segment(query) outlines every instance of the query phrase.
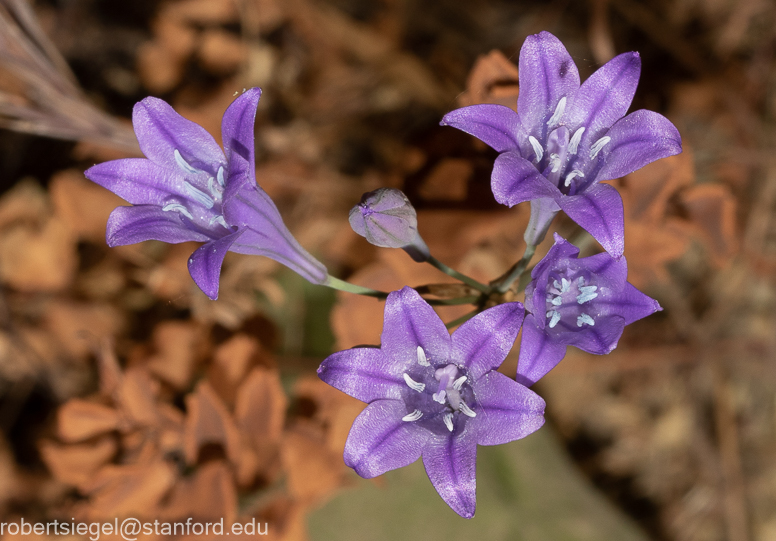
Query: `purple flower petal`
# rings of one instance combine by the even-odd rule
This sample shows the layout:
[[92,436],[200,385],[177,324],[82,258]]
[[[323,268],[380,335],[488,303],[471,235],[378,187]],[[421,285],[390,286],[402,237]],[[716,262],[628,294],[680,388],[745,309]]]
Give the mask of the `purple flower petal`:
[[402,399],[403,395],[407,388],[401,368],[391,360],[378,348],[356,348],[335,353],[324,360],[318,369],[318,376],[326,383],[361,401],[370,402],[380,399]]
[[515,151],[509,151],[499,155],[495,162],[491,180],[491,187],[496,200],[500,203],[511,207],[519,203],[534,199],[543,198],[557,199],[560,195],[559,190],[542,175],[531,162],[523,158]]
[[[223,152],[211,135],[202,127],[178,114],[171,106],[164,101],[153,97],[149,97],[136,104],[133,110],[133,126],[141,149],[144,155],[156,164],[176,170],[186,170],[185,164],[193,169],[207,172],[210,177],[216,177],[219,166],[226,166],[226,161]],[[180,157],[175,157],[176,150]],[[179,163],[181,158],[185,163]]]
[[128,202],[137,205],[149,204],[162,206],[172,195],[182,199],[190,199],[183,186],[185,181],[178,171],[160,166],[147,159],[130,158],[100,163],[88,169],[84,174],[87,178],[111,191]]
[[453,111],[444,116],[440,124],[444,126],[452,126],[478,138],[499,152],[514,150],[520,152],[521,147],[520,140],[527,146],[527,137],[516,113],[506,106],[493,104],[481,104],[461,108]]
[[390,293],[385,303],[384,324],[381,340],[381,348],[390,359],[399,366],[411,366],[417,362],[417,346],[422,347],[430,364],[434,366],[444,366],[449,363],[451,344],[450,336],[444,324],[432,308],[414,289],[405,286],[402,290]]
[[213,300],[217,299],[218,295],[220,270],[226,253],[235,241],[244,231],[236,231],[217,240],[211,241],[199,247],[191,256],[188,261],[188,267],[191,277],[197,285],[207,296]]
[[589,153],[592,145],[601,138],[614,123],[625,115],[631,103],[637,87],[640,73],[641,61],[637,52],[630,52],[619,55],[608,62],[583,83],[574,97],[568,112],[567,123],[572,134],[580,127],[585,127],[577,152],[583,160],[589,159]]
[[641,292],[630,283],[626,283],[624,289],[615,297],[602,299],[596,303],[596,307],[600,309],[604,307],[609,307],[608,313],[622,317],[625,325],[630,324],[651,314],[662,309],[658,302],[650,297]]
[[435,436],[429,439],[423,450],[423,462],[428,476],[437,492],[454,511],[464,518],[470,518],[474,516],[476,505],[476,457],[477,449],[475,437],[473,433],[456,436],[452,434],[443,436]]
[[635,171],[648,164],[665,157],[679,154],[682,150],[681,138],[677,129],[668,119],[661,115],[647,110],[640,110],[626,116],[615,123],[606,135],[612,139],[602,150],[602,160],[604,164],[597,176],[597,180],[608,180],[618,178]]
[[[531,386],[550,371],[564,358],[566,351],[566,344],[557,343],[551,339],[544,329],[537,326],[536,316],[529,313],[526,317],[523,325],[516,381],[526,386]],[[543,318],[543,314],[538,316]]]
[[378,400],[369,404],[354,422],[345,445],[344,458],[345,464],[353,469],[363,478],[372,478],[391,470],[411,464],[421,456],[421,452],[429,439],[431,433],[412,422],[403,421],[402,417],[410,413],[404,403],[398,400]]
[[494,370],[500,366],[513,346],[524,317],[524,309],[521,303],[513,302],[499,305],[484,311],[465,323],[452,334],[452,361],[456,364],[467,368],[471,379],[476,380],[490,370]]
[[138,205],[130,207],[117,207],[110,215],[106,229],[106,243],[111,247],[133,244],[147,240],[157,240],[174,244],[191,241],[208,241],[212,239],[206,235],[186,227],[181,216],[175,212],[166,212],[154,205]]
[[[534,136],[541,142],[545,141],[550,128],[547,124],[556,112],[562,98],[571,99],[580,87],[580,79],[576,65],[564,46],[556,37],[546,31],[527,37],[521,49],[519,59],[519,92],[517,109],[520,121],[528,135]],[[555,120],[559,122],[563,116]]]
[[595,317],[595,326],[585,326],[582,331],[575,327],[564,331],[565,326],[564,322],[559,323],[557,327],[558,331],[553,339],[559,343],[572,345],[586,352],[599,355],[608,354],[616,347],[625,326],[625,320],[618,315],[603,315]]
[[252,184],[256,184],[255,170],[254,125],[257,108],[261,93],[260,88],[252,88],[239,95],[227,109],[222,120],[222,136],[225,155],[229,164],[228,175],[226,183],[234,182],[235,178],[248,178]]
[[617,258],[621,257],[624,249],[624,211],[621,197],[615,188],[606,184],[595,184],[579,195],[561,197],[558,203],[568,216],[594,237],[612,257]]
[[320,284],[324,282],[328,275],[326,268],[300,245],[286,227],[275,205],[266,193],[251,180],[244,177],[227,184],[224,193],[224,214],[227,224],[245,229],[244,235],[232,247],[232,251],[239,253],[265,256],[274,259],[313,283]]
[[520,439],[538,430],[544,423],[545,401],[531,390],[498,372],[491,371],[473,385],[477,404],[481,409],[477,410],[477,443],[481,445],[498,445]]

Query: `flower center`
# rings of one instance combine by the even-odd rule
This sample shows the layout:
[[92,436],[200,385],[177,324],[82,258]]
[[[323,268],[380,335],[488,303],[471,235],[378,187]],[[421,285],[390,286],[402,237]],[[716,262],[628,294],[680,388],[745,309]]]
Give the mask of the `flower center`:
[[589,284],[584,276],[569,277],[569,271],[565,271],[552,279],[546,290],[546,316],[549,328],[554,328],[560,323],[565,329],[582,328],[595,325],[595,320],[591,314],[587,313],[592,306],[592,301],[598,297],[599,293],[598,286],[594,284]]
[[466,419],[476,417],[476,413],[469,404],[474,403],[472,390],[466,375],[461,374],[462,370],[454,363],[435,370],[428,361],[422,347],[417,347],[417,360],[420,370],[413,370],[413,377],[408,372],[403,375],[406,384],[415,393],[409,393],[405,402],[413,410],[402,418],[405,422],[423,421],[424,426],[435,432],[439,432],[443,429],[452,433],[458,425],[462,427]]
[[[184,174],[182,197],[168,203],[162,207],[162,211],[175,211],[193,221],[197,217],[206,222],[208,227],[218,224],[229,230],[223,214],[213,210],[217,203],[219,211],[225,184],[224,168],[220,165],[215,177],[207,176],[206,186],[201,182],[194,182],[206,175],[205,171],[195,168],[185,160],[178,150],[174,148],[174,159],[179,168]],[[199,207],[203,207],[209,211],[204,215]]]

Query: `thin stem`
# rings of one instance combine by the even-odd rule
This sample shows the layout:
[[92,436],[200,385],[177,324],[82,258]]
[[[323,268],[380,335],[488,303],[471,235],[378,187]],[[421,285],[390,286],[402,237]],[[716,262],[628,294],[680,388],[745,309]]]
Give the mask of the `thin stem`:
[[481,296],[477,295],[478,296],[468,296],[449,299],[425,299],[429,304],[434,305],[454,305],[477,304],[481,300]]
[[517,279],[522,275],[533,256],[537,246],[529,244],[526,247],[523,257],[506,273],[492,284],[497,292],[502,293],[506,292]]
[[322,285],[338,290],[366,296],[374,297],[380,299],[387,299],[388,293],[352,284],[329,275],[326,280]]
[[460,325],[464,323],[479,313],[481,309],[478,307],[470,312],[450,322],[446,323],[446,328],[451,328]]
[[449,267],[432,256],[427,259],[428,263],[448,275],[455,278],[477,290],[488,295],[491,291],[490,287],[475,280]]

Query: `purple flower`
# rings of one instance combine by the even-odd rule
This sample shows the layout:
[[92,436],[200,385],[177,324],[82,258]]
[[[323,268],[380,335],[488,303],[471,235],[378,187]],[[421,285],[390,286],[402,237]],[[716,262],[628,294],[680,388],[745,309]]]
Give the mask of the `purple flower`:
[[557,365],[565,355],[567,345],[572,345],[587,352],[600,355],[610,353],[616,346],[625,326],[662,309],[658,302],[639,291],[627,281],[627,266],[625,258],[615,259],[605,252],[578,260],[579,249],[555,233],[555,243],[548,253],[534,268],[531,274],[532,279],[525,291],[525,302],[528,313],[524,321],[517,375],[517,381],[530,386]]
[[526,232],[526,241],[533,244],[541,241],[553,217],[560,209],[586,230],[614,257],[621,257],[623,250],[623,209],[621,197],[614,188],[599,181],[618,178],[658,159],[681,152],[681,141],[678,131],[668,119],[652,111],[640,110],[624,116],[632,101],[640,75],[640,58],[637,52],[621,54],[603,66],[581,85],[578,70],[562,43],[550,33],[544,32],[526,38],[519,57],[519,93],[516,113],[510,108],[500,105],[483,104],[458,109],[447,114],[440,124],[453,126],[475,136],[501,153],[496,160],[492,176],[492,190],[497,201],[510,206],[532,200],[532,228]]
[[96,165],[85,172],[86,177],[117,194],[134,206],[115,208],[107,223],[106,242],[112,247],[153,239],[171,243],[198,241],[206,243],[193,253],[188,262],[190,274],[202,291],[212,299],[217,298],[221,265],[227,251],[267,256],[285,265],[313,283],[324,283],[328,275],[325,267],[301,247],[285,226],[276,207],[267,194],[256,184],[254,154],[254,121],[261,90],[253,87],[237,98],[225,112],[222,122],[223,151],[207,131],[176,113],[169,104],[151,96],[136,104],[133,111],[133,125],[140,147],[147,159],[120,159]]
[[464,324],[450,336],[443,322],[415,290],[406,287],[389,295],[386,304],[381,348],[356,348],[336,353],[324,360],[317,373],[322,380],[350,395],[369,404],[354,422],[345,447],[344,462],[363,477],[370,478],[410,464],[422,456],[426,471],[435,489],[450,507],[461,516],[471,518],[475,511],[475,477],[477,445],[495,445],[519,439],[537,430],[543,423],[544,401],[530,390],[496,371],[512,347],[524,315],[521,303],[502,304],[483,312]]
[[374,191],[363,194],[360,203],[351,209],[349,216],[349,221],[353,230],[372,244],[380,247],[403,248],[416,262],[425,262],[430,256],[428,247],[418,233],[416,211],[404,193],[397,189],[389,188],[381,188]]

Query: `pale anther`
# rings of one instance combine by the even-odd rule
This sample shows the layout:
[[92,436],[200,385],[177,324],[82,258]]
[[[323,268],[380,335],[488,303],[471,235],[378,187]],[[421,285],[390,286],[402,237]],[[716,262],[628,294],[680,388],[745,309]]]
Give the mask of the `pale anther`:
[[177,203],[169,203],[162,208],[163,211],[177,211],[186,216],[190,219],[193,219],[193,217],[188,210],[184,206]]
[[229,229],[229,227],[224,218],[223,215],[217,215],[210,220],[209,225],[210,226],[211,226],[216,223],[217,223],[221,225],[225,228]]
[[461,376],[453,382],[453,388],[459,392],[462,386],[465,382],[466,382],[467,378],[466,376]]
[[225,186],[224,171],[224,170],[223,166],[220,166],[218,171],[217,174],[217,180],[219,184],[223,187]]
[[423,415],[423,413],[419,410],[417,409],[413,411],[413,412],[402,417],[402,421],[409,422],[411,422],[419,420]]
[[559,306],[561,305],[563,301],[561,296],[557,296],[551,300],[551,304],[555,306]]
[[443,420],[445,424],[445,425],[450,432],[453,432],[454,428],[453,423],[453,415],[452,413],[448,413],[443,416]]
[[547,126],[551,126],[557,124],[565,111],[567,99],[564,95],[559,101],[553,114],[547,123]]
[[605,136],[600,139],[594,143],[590,150],[590,159],[594,159],[603,148],[607,144],[611,141],[611,137]]
[[581,140],[581,138],[586,128],[585,127],[581,127],[576,130],[571,139],[569,143],[568,150],[569,154],[574,154],[578,151],[578,146]]
[[220,199],[221,195],[221,191],[216,187],[216,180],[212,177],[208,177],[208,188],[212,197],[216,201]]
[[538,163],[542,160],[543,156],[543,150],[540,144],[537,139],[533,136],[529,136],[528,139],[534,151],[536,156],[534,161]]
[[210,210],[214,205],[214,201],[206,194],[200,190],[188,183],[184,183],[184,186],[187,193],[192,199],[201,205]]
[[558,290],[562,289],[561,288],[561,285],[559,281],[558,280],[554,280],[553,283],[553,287]]
[[425,388],[425,384],[414,381],[407,373],[404,373],[403,376],[406,383],[410,388],[418,392],[422,392]]
[[552,314],[551,319],[549,323],[549,328],[554,328],[560,320],[561,318],[561,314],[557,311],[551,311],[553,312],[549,312]]
[[174,157],[177,164],[180,168],[189,173],[194,174],[201,172],[201,171],[195,168],[188,164],[177,149],[174,149]]
[[565,179],[564,184],[566,187],[570,186],[574,178],[578,177],[582,178],[584,177],[584,173],[582,171],[574,169],[570,173],[566,175]]
[[562,285],[561,292],[564,293],[568,291],[570,286],[570,282],[567,278],[563,278],[561,279]]
[[476,417],[476,412],[473,411],[466,403],[462,401],[460,404],[459,409],[461,412],[469,417]]
[[595,322],[591,316],[583,313],[584,314],[579,315],[577,319],[577,327],[582,327],[584,323],[585,324],[592,326],[596,323]]
[[417,350],[417,359],[418,363],[422,366],[430,366],[430,363],[428,361],[424,351],[422,347],[418,345]]
[[549,156],[551,157],[550,158],[551,172],[554,173],[558,172],[561,166],[561,159],[559,155],[554,153]]
[[441,404],[445,404],[447,394],[445,390],[441,390],[432,395],[432,399],[437,402]]

